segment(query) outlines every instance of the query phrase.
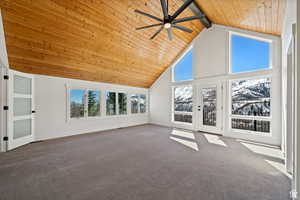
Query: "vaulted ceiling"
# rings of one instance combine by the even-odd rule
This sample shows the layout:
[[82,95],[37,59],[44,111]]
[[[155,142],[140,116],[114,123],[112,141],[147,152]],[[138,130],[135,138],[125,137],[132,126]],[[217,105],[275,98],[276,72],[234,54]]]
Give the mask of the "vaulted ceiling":
[[[103,82],[142,87],[148,88],[172,62],[177,58],[193,39],[205,27],[198,21],[184,22],[183,25],[193,30],[192,35],[178,30],[174,30],[174,41],[167,40],[167,33],[160,34],[153,40],[148,40],[158,28],[136,31],[136,27],[156,23],[152,19],[136,14],[133,10],[138,9],[162,18],[162,13],[159,0],[112,0],[108,1],[100,0],[1,0],[0,5],[3,17],[4,27],[9,60],[10,68],[29,73]],[[285,0],[195,0],[213,23],[266,33],[280,35],[282,26]],[[182,4],[183,0],[169,0],[170,12],[173,13]],[[188,8],[178,17],[193,16],[192,12]]]

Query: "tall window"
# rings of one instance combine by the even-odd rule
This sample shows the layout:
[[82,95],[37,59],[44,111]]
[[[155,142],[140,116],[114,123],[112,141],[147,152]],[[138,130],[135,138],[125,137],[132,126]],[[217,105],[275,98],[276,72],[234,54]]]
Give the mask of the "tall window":
[[173,73],[173,79],[175,82],[182,81],[191,80],[193,79],[192,74],[192,59],[193,55],[192,53],[192,49],[188,51],[178,63],[174,66]]
[[133,96],[132,94],[130,99],[131,103],[131,113],[135,114],[138,113],[139,96],[135,94]]
[[110,116],[111,115],[116,115],[116,93],[114,92],[107,92],[106,95],[106,115]]
[[255,132],[259,132],[270,133],[271,109],[271,78],[257,78],[259,79],[243,80],[235,80],[231,82],[231,125],[233,129],[238,129],[250,131]]
[[140,113],[145,113],[146,111],[146,95],[140,95],[139,101],[140,109]]
[[192,89],[193,89],[191,85],[187,85],[189,86],[180,86],[174,87],[174,100],[173,120],[176,122],[192,123],[192,116],[193,108],[192,93],[193,93]]
[[271,67],[270,64],[270,43],[265,41],[252,39],[246,37],[233,34],[231,36],[231,72],[234,73],[246,72],[258,70],[267,69]]
[[88,93],[88,115],[89,117],[100,116],[100,91],[95,91],[89,90]]
[[84,117],[85,105],[85,90],[73,89],[70,92],[70,117],[73,118],[80,118]]
[[118,100],[119,110],[119,114],[122,115],[127,114],[127,95],[124,93],[118,93]]

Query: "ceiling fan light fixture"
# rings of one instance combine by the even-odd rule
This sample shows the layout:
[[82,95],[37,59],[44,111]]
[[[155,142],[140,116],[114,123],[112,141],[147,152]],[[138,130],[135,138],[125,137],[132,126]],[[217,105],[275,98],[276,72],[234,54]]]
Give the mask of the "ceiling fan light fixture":
[[184,32],[190,33],[194,32],[192,30],[186,27],[179,25],[179,23],[195,20],[200,20],[205,27],[207,28],[211,27],[211,23],[210,21],[200,9],[195,5],[197,4],[194,5],[197,10],[196,15],[196,16],[185,17],[183,18],[177,19],[178,16],[193,3],[194,3],[195,0],[182,0],[185,2],[175,11],[176,12],[172,15],[169,14],[169,6],[168,0],[160,0],[162,10],[163,14],[163,18],[160,18],[155,16],[136,9],[135,10],[136,13],[140,14],[153,19],[161,23],[149,25],[136,28],[136,30],[148,29],[148,28],[160,26],[160,30],[159,28],[149,40],[153,40],[159,33],[165,29],[166,30],[168,34],[169,40],[172,40],[173,36],[172,35],[172,30],[173,28],[178,29]]
[[164,26],[165,29],[167,29],[171,28],[171,23],[165,23]]

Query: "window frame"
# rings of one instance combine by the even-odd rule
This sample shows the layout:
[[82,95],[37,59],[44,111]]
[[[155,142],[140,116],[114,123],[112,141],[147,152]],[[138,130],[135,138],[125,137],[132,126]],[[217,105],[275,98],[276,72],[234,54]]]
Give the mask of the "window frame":
[[[229,31],[229,55],[228,60],[229,58],[228,70],[228,74],[231,75],[235,75],[249,73],[257,72],[266,71],[272,70],[274,66],[274,45],[272,40],[270,39],[268,39],[257,36],[250,35],[238,32],[233,31]],[[240,72],[233,72],[232,69],[232,36],[234,35],[245,38],[269,43],[270,47],[269,45],[269,67],[266,69],[261,69],[248,71]]]
[[[99,87],[100,88],[94,87],[87,87],[77,86],[76,84],[71,86],[67,84],[65,84],[66,100],[66,119],[65,117],[66,122],[82,120],[91,120],[120,117],[124,117],[132,114],[136,115],[143,115],[148,114],[148,94],[144,92],[128,92],[125,90],[119,89],[121,90],[113,89],[107,89]],[[84,104],[84,115],[83,117],[75,118],[71,118],[71,96],[70,94],[71,90],[83,90],[84,92],[85,97]],[[100,95],[99,94],[100,110],[100,115],[98,116],[88,116],[88,91],[99,91]],[[130,99],[131,95],[137,95],[139,100],[140,96],[140,95],[144,95],[146,97],[145,102],[145,111],[144,113],[140,113],[140,102],[138,99],[138,113],[131,113],[131,103]],[[112,92],[116,94],[116,114],[114,115],[106,115],[107,110],[106,109],[106,96],[107,92]],[[125,114],[120,114],[119,109],[118,94],[121,93],[125,94],[127,98],[126,105],[127,113]]]
[[[114,117],[119,115],[118,108],[118,92],[117,92],[114,90],[106,90],[105,93],[105,116],[108,117]],[[107,94],[109,93],[115,93],[115,114],[113,115],[107,115]]]
[[[67,100],[66,105],[67,103],[67,112],[66,121],[81,120],[86,120],[102,118],[103,116],[103,111],[101,103],[102,97],[102,92],[100,89],[96,88],[91,88],[76,86],[71,86],[66,85]],[[84,115],[83,117],[75,118],[71,118],[71,96],[70,94],[71,90],[83,90],[84,92]],[[98,116],[88,116],[88,91],[99,91],[100,95],[99,94],[100,111],[100,115]]]
[[[229,89],[228,87],[229,96],[228,94],[229,99],[229,103],[228,107],[229,115],[228,126],[230,130],[231,131],[235,133],[249,134],[252,135],[268,137],[272,137],[273,135],[273,131],[272,127],[273,121],[272,122],[273,116],[273,96],[273,83],[272,75],[268,74],[270,75],[262,75],[258,76],[244,77],[234,78],[229,80]],[[232,114],[232,83],[233,81],[244,80],[249,80],[266,79],[264,78],[269,78],[271,83],[270,84],[270,116],[254,116],[240,115]],[[239,129],[232,128],[232,119],[241,119],[250,120],[265,121],[269,121],[270,123],[270,132],[268,133],[264,132],[254,131]]]
[[[132,93],[131,95],[130,93],[130,100],[129,98],[130,104],[130,113],[133,115],[140,114],[140,110],[139,106],[140,108],[139,104],[140,94],[136,93]],[[138,99],[137,103],[138,101],[137,106],[138,109],[137,110],[137,113],[133,113],[132,111],[132,107],[133,105],[131,100],[132,96],[137,96]]]
[[[85,117],[90,118],[98,118],[102,116],[102,112],[101,99],[102,94],[101,90],[97,89],[86,89],[85,94],[86,95],[85,99],[86,107],[85,105],[86,109],[85,107],[86,111],[85,113],[87,116]],[[88,92],[90,91],[94,91],[99,92],[99,99],[100,109],[99,107],[100,111],[98,112],[100,112],[99,115],[95,116],[89,116],[88,109]]]
[[[136,92],[138,93],[130,93],[127,97],[129,96],[129,98],[127,98],[129,103],[129,110],[131,110],[127,112],[130,113],[132,115],[139,115],[137,114],[143,115],[148,113],[148,95],[145,93],[140,93]],[[138,108],[138,112],[136,113],[132,113],[132,109],[131,96],[132,96],[135,95],[138,97],[138,105],[137,103]],[[143,95],[145,96],[145,112],[143,113],[140,112],[140,96]]]
[[[185,84],[173,85],[171,89],[172,89],[172,98],[171,117],[172,123],[182,125],[187,125],[192,126],[194,123],[194,85],[193,85],[190,80],[189,83]],[[192,93],[193,107],[191,112],[181,111],[175,111],[175,104],[174,100],[175,94],[175,88],[178,87],[184,87],[186,86],[191,86],[192,88]],[[186,122],[175,121],[174,116],[176,114],[191,115],[192,117],[192,123]]]
[[[139,113],[142,114],[146,113],[147,111],[147,98],[146,94],[139,94],[138,97],[139,97],[138,104],[139,107],[138,108]],[[141,96],[145,96],[145,104],[144,102],[145,106],[144,104],[145,108],[145,112],[141,112]]]
[[178,63],[182,60],[189,51],[193,51],[193,45],[192,45],[188,47],[180,57],[176,59],[176,61],[172,64],[171,71],[171,77],[172,83],[182,83],[184,84],[186,82],[190,82],[194,80],[193,73],[194,75],[193,64],[193,58],[192,61],[192,78],[188,80],[176,81],[175,80],[175,68]]
[[[120,91],[122,92],[117,92],[117,98],[116,96],[117,104],[117,115],[120,116],[127,116],[129,114],[128,109],[128,93],[124,92]],[[125,94],[126,98],[126,114],[120,114],[119,99],[119,94]]]

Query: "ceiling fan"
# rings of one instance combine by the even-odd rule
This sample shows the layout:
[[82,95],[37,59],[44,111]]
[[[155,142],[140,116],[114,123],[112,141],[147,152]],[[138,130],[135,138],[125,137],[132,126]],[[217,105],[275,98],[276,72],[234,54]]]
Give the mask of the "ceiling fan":
[[161,19],[157,17],[152,15],[136,9],[135,12],[137,13],[148,17],[154,19],[160,23],[145,26],[136,28],[136,30],[139,30],[146,29],[159,26],[160,27],[154,34],[150,39],[150,40],[154,39],[164,28],[167,31],[169,40],[173,39],[172,27],[188,33],[194,32],[190,29],[181,25],[178,23],[195,20],[200,20],[208,29],[211,25],[210,21],[206,18],[205,14],[201,11],[199,7],[197,7],[198,13],[194,16],[193,16],[177,19],[178,16],[189,6],[195,1],[193,0],[186,0],[178,10],[172,15],[169,14],[169,4],[168,0],[160,0],[163,14],[163,19]]

